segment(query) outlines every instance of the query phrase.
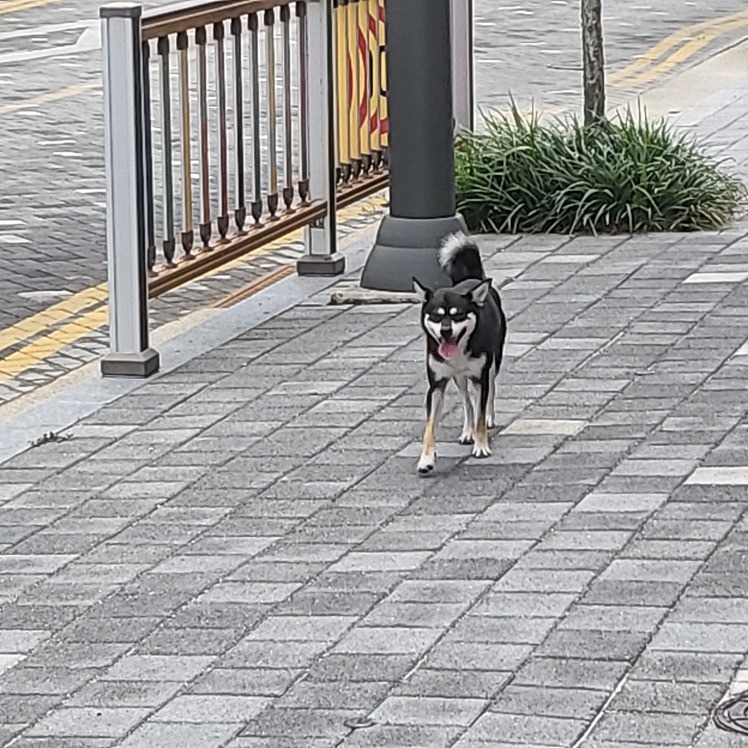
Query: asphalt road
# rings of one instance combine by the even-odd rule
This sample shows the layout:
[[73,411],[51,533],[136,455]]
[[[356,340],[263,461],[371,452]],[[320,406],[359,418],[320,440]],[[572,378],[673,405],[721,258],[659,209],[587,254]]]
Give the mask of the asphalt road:
[[[74,292],[105,280],[103,131],[99,52],[96,31],[97,5],[80,1],[0,0],[0,233],[0,329],[43,308],[66,292]],[[580,103],[578,3],[565,0],[533,0],[497,5],[494,0],[476,0],[476,68],[478,101],[482,107],[505,107],[511,93],[520,105],[578,111]],[[620,70],[678,28],[745,10],[744,0],[723,0],[709,4],[668,0],[635,4],[606,0],[605,5],[606,54],[610,71]],[[687,60],[689,64],[741,37],[746,27],[736,23],[712,32]],[[611,98],[619,99],[632,91],[611,87]],[[653,83],[637,81],[634,91]]]

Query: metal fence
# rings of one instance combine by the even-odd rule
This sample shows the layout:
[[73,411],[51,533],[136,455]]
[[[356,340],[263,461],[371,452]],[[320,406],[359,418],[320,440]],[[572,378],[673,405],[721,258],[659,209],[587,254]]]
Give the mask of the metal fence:
[[[133,310],[139,298],[156,295],[303,227],[307,254],[296,265],[301,274],[337,274],[345,265],[336,250],[335,210],[387,186],[387,146],[388,140],[385,0],[206,0],[168,6],[143,13],[137,4],[119,3],[101,8],[103,50],[109,220],[108,237],[111,354],[101,367],[105,373],[127,373],[132,352],[139,351],[133,374],[142,374],[142,352],[147,349],[147,309]],[[455,75],[453,86],[462,89],[465,76]],[[455,50],[467,60],[458,34]],[[472,0],[450,0],[456,8]]]
[[[330,15],[332,39],[319,39],[319,23],[309,19],[320,4],[303,0],[251,0],[244,2],[171,6],[144,14],[141,25],[144,119],[146,235],[150,291],[153,295],[317,219],[327,207],[329,196],[311,190],[310,167],[326,168],[315,155],[315,140],[310,139],[310,120],[330,131],[338,126],[335,203],[343,205],[386,186],[386,92],[383,86],[384,0],[340,0]],[[328,122],[319,105],[321,91],[309,76],[314,56],[322,56],[335,41],[333,90],[336,121]]]

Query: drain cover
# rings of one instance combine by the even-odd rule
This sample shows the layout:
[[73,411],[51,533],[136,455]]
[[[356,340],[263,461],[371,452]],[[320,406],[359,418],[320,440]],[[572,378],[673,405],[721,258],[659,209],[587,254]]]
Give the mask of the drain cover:
[[744,735],[748,735],[748,691],[745,691],[720,705],[715,712],[714,719],[715,724],[721,729],[730,732]]

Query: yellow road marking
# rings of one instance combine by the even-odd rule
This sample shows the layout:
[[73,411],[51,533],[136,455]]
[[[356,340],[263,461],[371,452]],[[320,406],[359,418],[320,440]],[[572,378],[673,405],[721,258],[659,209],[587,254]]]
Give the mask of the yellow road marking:
[[52,325],[60,322],[84,310],[89,307],[106,299],[106,283],[98,286],[86,289],[46,308],[42,311],[30,316],[11,326],[0,331],[0,351],[42,332]]
[[13,13],[33,8],[50,4],[58,0],[5,0],[4,2],[0,2],[0,15]]
[[[661,40],[651,48],[643,55],[624,67],[611,73],[608,77],[608,82],[617,86],[623,87],[629,85],[626,79],[638,77],[644,70],[654,64],[673,48],[690,41],[700,34],[720,29],[719,33],[724,33],[740,26],[748,17],[748,11],[741,11],[718,18],[689,25],[681,28]],[[716,38],[716,34],[710,38]]]
[[84,82],[71,85],[59,90],[37,95],[24,100],[0,106],[0,115],[8,114],[40,105],[63,99],[70,98],[95,88],[101,85],[99,79]]
[[101,327],[106,324],[108,316],[108,310],[105,304],[85,315],[86,322],[85,326],[78,321],[68,323],[41,339],[30,343],[15,353],[0,361],[0,382],[18,375],[25,371],[38,365],[48,358],[92,331]]
[[701,34],[687,42],[661,62],[652,68],[637,75],[624,80],[623,85],[627,88],[632,88],[649,83],[663,76],[692,57],[701,49],[720,36],[731,31],[748,26],[748,13],[745,18],[735,20],[729,23],[725,23]]

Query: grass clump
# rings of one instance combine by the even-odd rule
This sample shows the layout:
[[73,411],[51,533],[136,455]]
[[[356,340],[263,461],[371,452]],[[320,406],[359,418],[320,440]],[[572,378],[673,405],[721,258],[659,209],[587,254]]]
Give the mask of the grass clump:
[[525,119],[515,108],[510,114],[487,117],[484,132],[459,136],[456,145],[456,185],[458,208],[473,231],[516,233],[545,232],[570,233],[601,233],[704,230],[722,228],[743,208],[746,192],[742,182],[721,170],[722,162],[711,158],[691,137],[674,133],[665,121],[653,122],[630,113],[586,127],[575,118],[542,123],[536,115]]

